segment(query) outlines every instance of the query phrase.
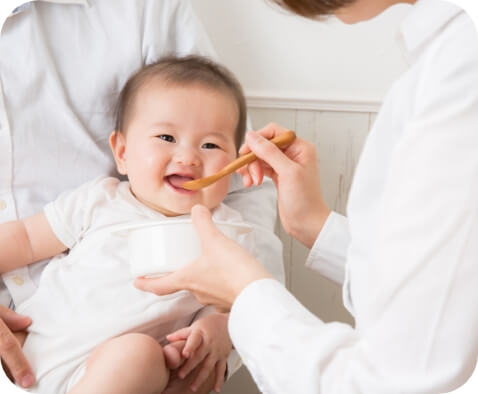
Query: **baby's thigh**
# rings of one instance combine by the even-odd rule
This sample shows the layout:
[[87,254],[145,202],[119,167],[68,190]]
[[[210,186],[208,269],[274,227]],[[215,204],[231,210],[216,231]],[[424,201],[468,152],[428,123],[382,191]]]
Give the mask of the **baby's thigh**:
[[[87,361],[85,375],[80,381],[80,386],[88,387],[87,381],[94,382],[97,389],[99,384],[104,386],[106,392],[153,392],[161,392],[165,387],[169,378],[169,372],[166,366],[161,345],[153,338],[145,334],[129,333],[109,340],[96,348]],[[127,387],[136,391],[128,391]],[[79,392],[87,392],[83,390]]]

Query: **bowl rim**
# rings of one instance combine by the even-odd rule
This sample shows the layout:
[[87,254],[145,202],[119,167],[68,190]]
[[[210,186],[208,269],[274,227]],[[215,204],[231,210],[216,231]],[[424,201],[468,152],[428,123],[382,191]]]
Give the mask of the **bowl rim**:
[[[146,220],[137,222],[129,223],[122,223],[115,225],[109,226],[108,231],[113,233],[126,231],[130,232],[139,229],[143,229],[148,227],[152,227],[158,225],[172,225],[193,224],[192,219],[174,219],[166,220],[162,219],[152,220]],[[252,224],[243,221],[239,222],[221,220],[217,220],[213,219],[213,223],[216,225],[223,226],[232,227],[240,229],[239,235],[245,234],[251,232],[253,228]]]

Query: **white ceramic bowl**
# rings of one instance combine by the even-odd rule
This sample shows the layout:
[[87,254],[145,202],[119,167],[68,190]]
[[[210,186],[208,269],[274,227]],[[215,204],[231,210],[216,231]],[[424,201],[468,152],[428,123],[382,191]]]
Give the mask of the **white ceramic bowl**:
[[[131,274],[135,277],[142,276],[155,276],[174,271],[192,262],[201,255],[201,248],[200,241],[191,219],[179,219],[158,222],[146,223],[128,229],[128,239],[129,258]],[[252,230],[251,226],[247,224],[215,221],[215,224],[222,233],[233,240],[238,241],[240,237]]]

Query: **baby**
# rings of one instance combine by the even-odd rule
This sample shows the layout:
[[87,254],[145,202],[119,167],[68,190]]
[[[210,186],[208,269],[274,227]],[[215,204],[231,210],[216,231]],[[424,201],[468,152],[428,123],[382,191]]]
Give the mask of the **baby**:
[[[33,296],[17,306],[17,312],[32,317],[32,322],[23,349],[35,372],[38,384],[31,391],[42,393],[87,393],[122,394],[161,393],[168,384],[170,363],[179,363],[179,354],[189,357],[189,369],[202,362],[202,380],[215,368],[217,389],[221,386],[226,367],[226,359],[232,348],[227,331],[227,317],[202,306],[189,293],[181,292],[172,296],[160,297],[135,289],[128,261],[127,243],[123,234],[111,230],[122,224],[170,218],[188,214],[196,203],[212,209],[215,220],[239,222],[240,214],[221,203],[228,192],[229,181],[227,177],[200,191],[189,191],[182,188],[183,182],[213,174],[234,159],[245,131],[246,119],[245,99],[237,80],[224,68],[202,57],[190,56],[182,58],[172,57],[147,66],[131,77],[121,92],[118,104],[116,130],[110,135],[110,144],[119,173],[128,177],[128,182],[109,177],[101,177],[63,194],[47,205],[42,213],[21,220],[0,224],[0,272],[6,272],[55,255],[42,274],[39,286]],[[167,335],[190,325],[187,342],[162,346]]]

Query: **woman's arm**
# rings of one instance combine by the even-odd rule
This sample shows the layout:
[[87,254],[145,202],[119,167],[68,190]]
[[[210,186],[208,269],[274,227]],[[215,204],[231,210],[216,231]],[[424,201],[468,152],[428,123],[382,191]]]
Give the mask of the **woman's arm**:
[[55,255],[66,250],[66,246],[57,239],[43,212],[21,220],[7,222],[0,225],[0,272],[4,273],[12,270]]

